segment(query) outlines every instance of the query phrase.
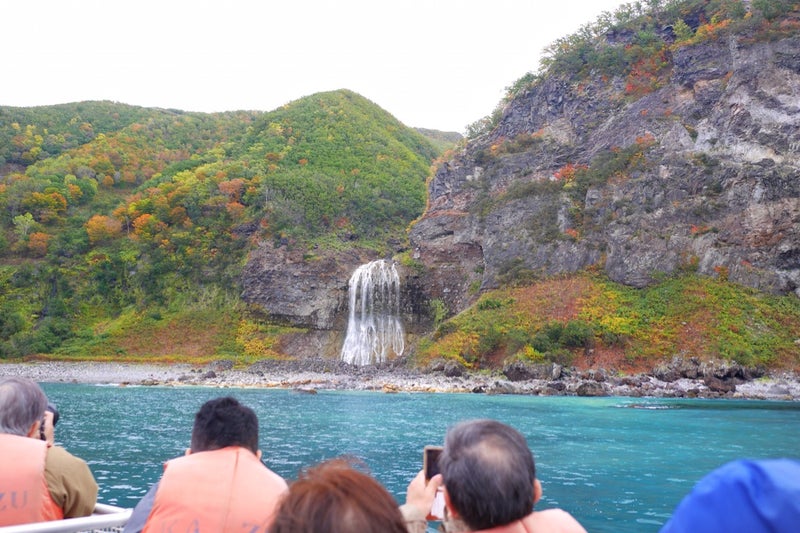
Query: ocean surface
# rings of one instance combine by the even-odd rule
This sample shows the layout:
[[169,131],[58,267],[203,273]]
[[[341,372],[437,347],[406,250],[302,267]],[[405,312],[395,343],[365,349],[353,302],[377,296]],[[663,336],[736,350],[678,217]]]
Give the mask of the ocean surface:
[[230,394],[255,410],[260,420],[260,445],[266,465],[291,481],[302,468],[336,456],[351,455],[360,458],[374,475],[402,504],[407,484],[422,467],[422,448],[427,444],[441,444],[447,427],[463,419],[494,418],[516,427],[525,435],[534,454],[545,495],[536,508],[561,507],[575,516],[591,532],[657,532],[674,508],[700,477],[728,461],[739,458],[800,457],[800,403],[762,401],[502,396],[470,394],[442,394],[321,391],[314,395],[285,390],[100,386],[69,384],[43,384],[43,388],[62,414],[56,429],[56,441],[88,462],[100,486],[100,502],[132,508],[161,474],[163,461],[183,454],[189,444],[193,415],[205,400]]

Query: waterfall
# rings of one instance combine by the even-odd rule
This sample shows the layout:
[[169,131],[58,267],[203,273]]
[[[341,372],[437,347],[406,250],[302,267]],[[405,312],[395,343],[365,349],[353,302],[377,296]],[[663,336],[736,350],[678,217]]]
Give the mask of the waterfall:
[[341,352],[342,360],[348,363],[361,366],[386,361],[391,351],[400,356],[404,350],[404,335],[400,318],[400,285],[399,276],[394,264],[383,260],[378,260],[359,266],[354,272],[349,281],[349,317],[346,337]]

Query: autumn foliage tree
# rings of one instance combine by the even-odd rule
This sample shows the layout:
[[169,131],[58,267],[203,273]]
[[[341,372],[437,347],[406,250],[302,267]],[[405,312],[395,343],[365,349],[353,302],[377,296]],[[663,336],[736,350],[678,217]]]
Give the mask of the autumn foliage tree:
[[64,196],[57,192],[51,192],[47,193],[39,192],[32,192],[28,197],[23,200],[22,205],[27,209],[33,213],[35,218],[42,222],[48,222],[57,218],[65,212],[67,207],[67,202]]
[[48,248],[48,243],[52,237],[51,235],[41,232],[35,232],[30,235],[28,242],[28,249],[34,256],[43,257],[46,255]]
[[238,202],[241,197],[242,192],[247,181],[241,178],[237,178],[232,180],[219,182],[218,187],[221,192],[229,197],[231,201]]
[[148,213],[146,213],[139,216],[133,221],[134,235],[145,240],[152,240],[158,232],[163,228],[164,224],[158,220],[155,216]]
[[85,226],[89,239],[90,243],[94,244],[112,239],[121,235],[122,231],[122,223],[118,220],[108,216],[102,215],[93,215],[87,222]]

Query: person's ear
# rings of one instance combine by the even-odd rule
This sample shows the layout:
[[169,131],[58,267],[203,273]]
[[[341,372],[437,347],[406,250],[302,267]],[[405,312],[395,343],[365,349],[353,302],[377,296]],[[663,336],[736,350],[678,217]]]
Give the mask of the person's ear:
[[452,506],[448,491],[447,492],[446,486],[442,485],[442,489],[444,494],[446,508],[450,516],[454,518],[458,518],[459,514],[457,510]]
[[534,479],[533,489],[534,503],[535,504],[541,499],[542,493],[542,488],[540,483],[538,479]]
[[256,449],[256,458],[260,460],[262,456],[262,452],[259,448],[257,451]]
[[39,440],[39,430],[41,422],[42,421],[38,420],[31,425],[27,434],[27,437],[32,438]]
[[185,452],[185,456],[191,455],[192,451],[191,448],[187,448]]

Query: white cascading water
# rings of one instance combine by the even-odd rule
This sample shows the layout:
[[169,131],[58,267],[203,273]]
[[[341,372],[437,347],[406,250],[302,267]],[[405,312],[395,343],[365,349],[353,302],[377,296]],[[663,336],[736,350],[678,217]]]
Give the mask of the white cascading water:
[[359,366],[386,362],[391,351],[400,356],[404,350],[404,335],[400,318],[400,279],[394,264],[383,260],[378,260],[359,266],[354,272],[349,281],[349,318],[346,337],[341,352],[342,361]]

